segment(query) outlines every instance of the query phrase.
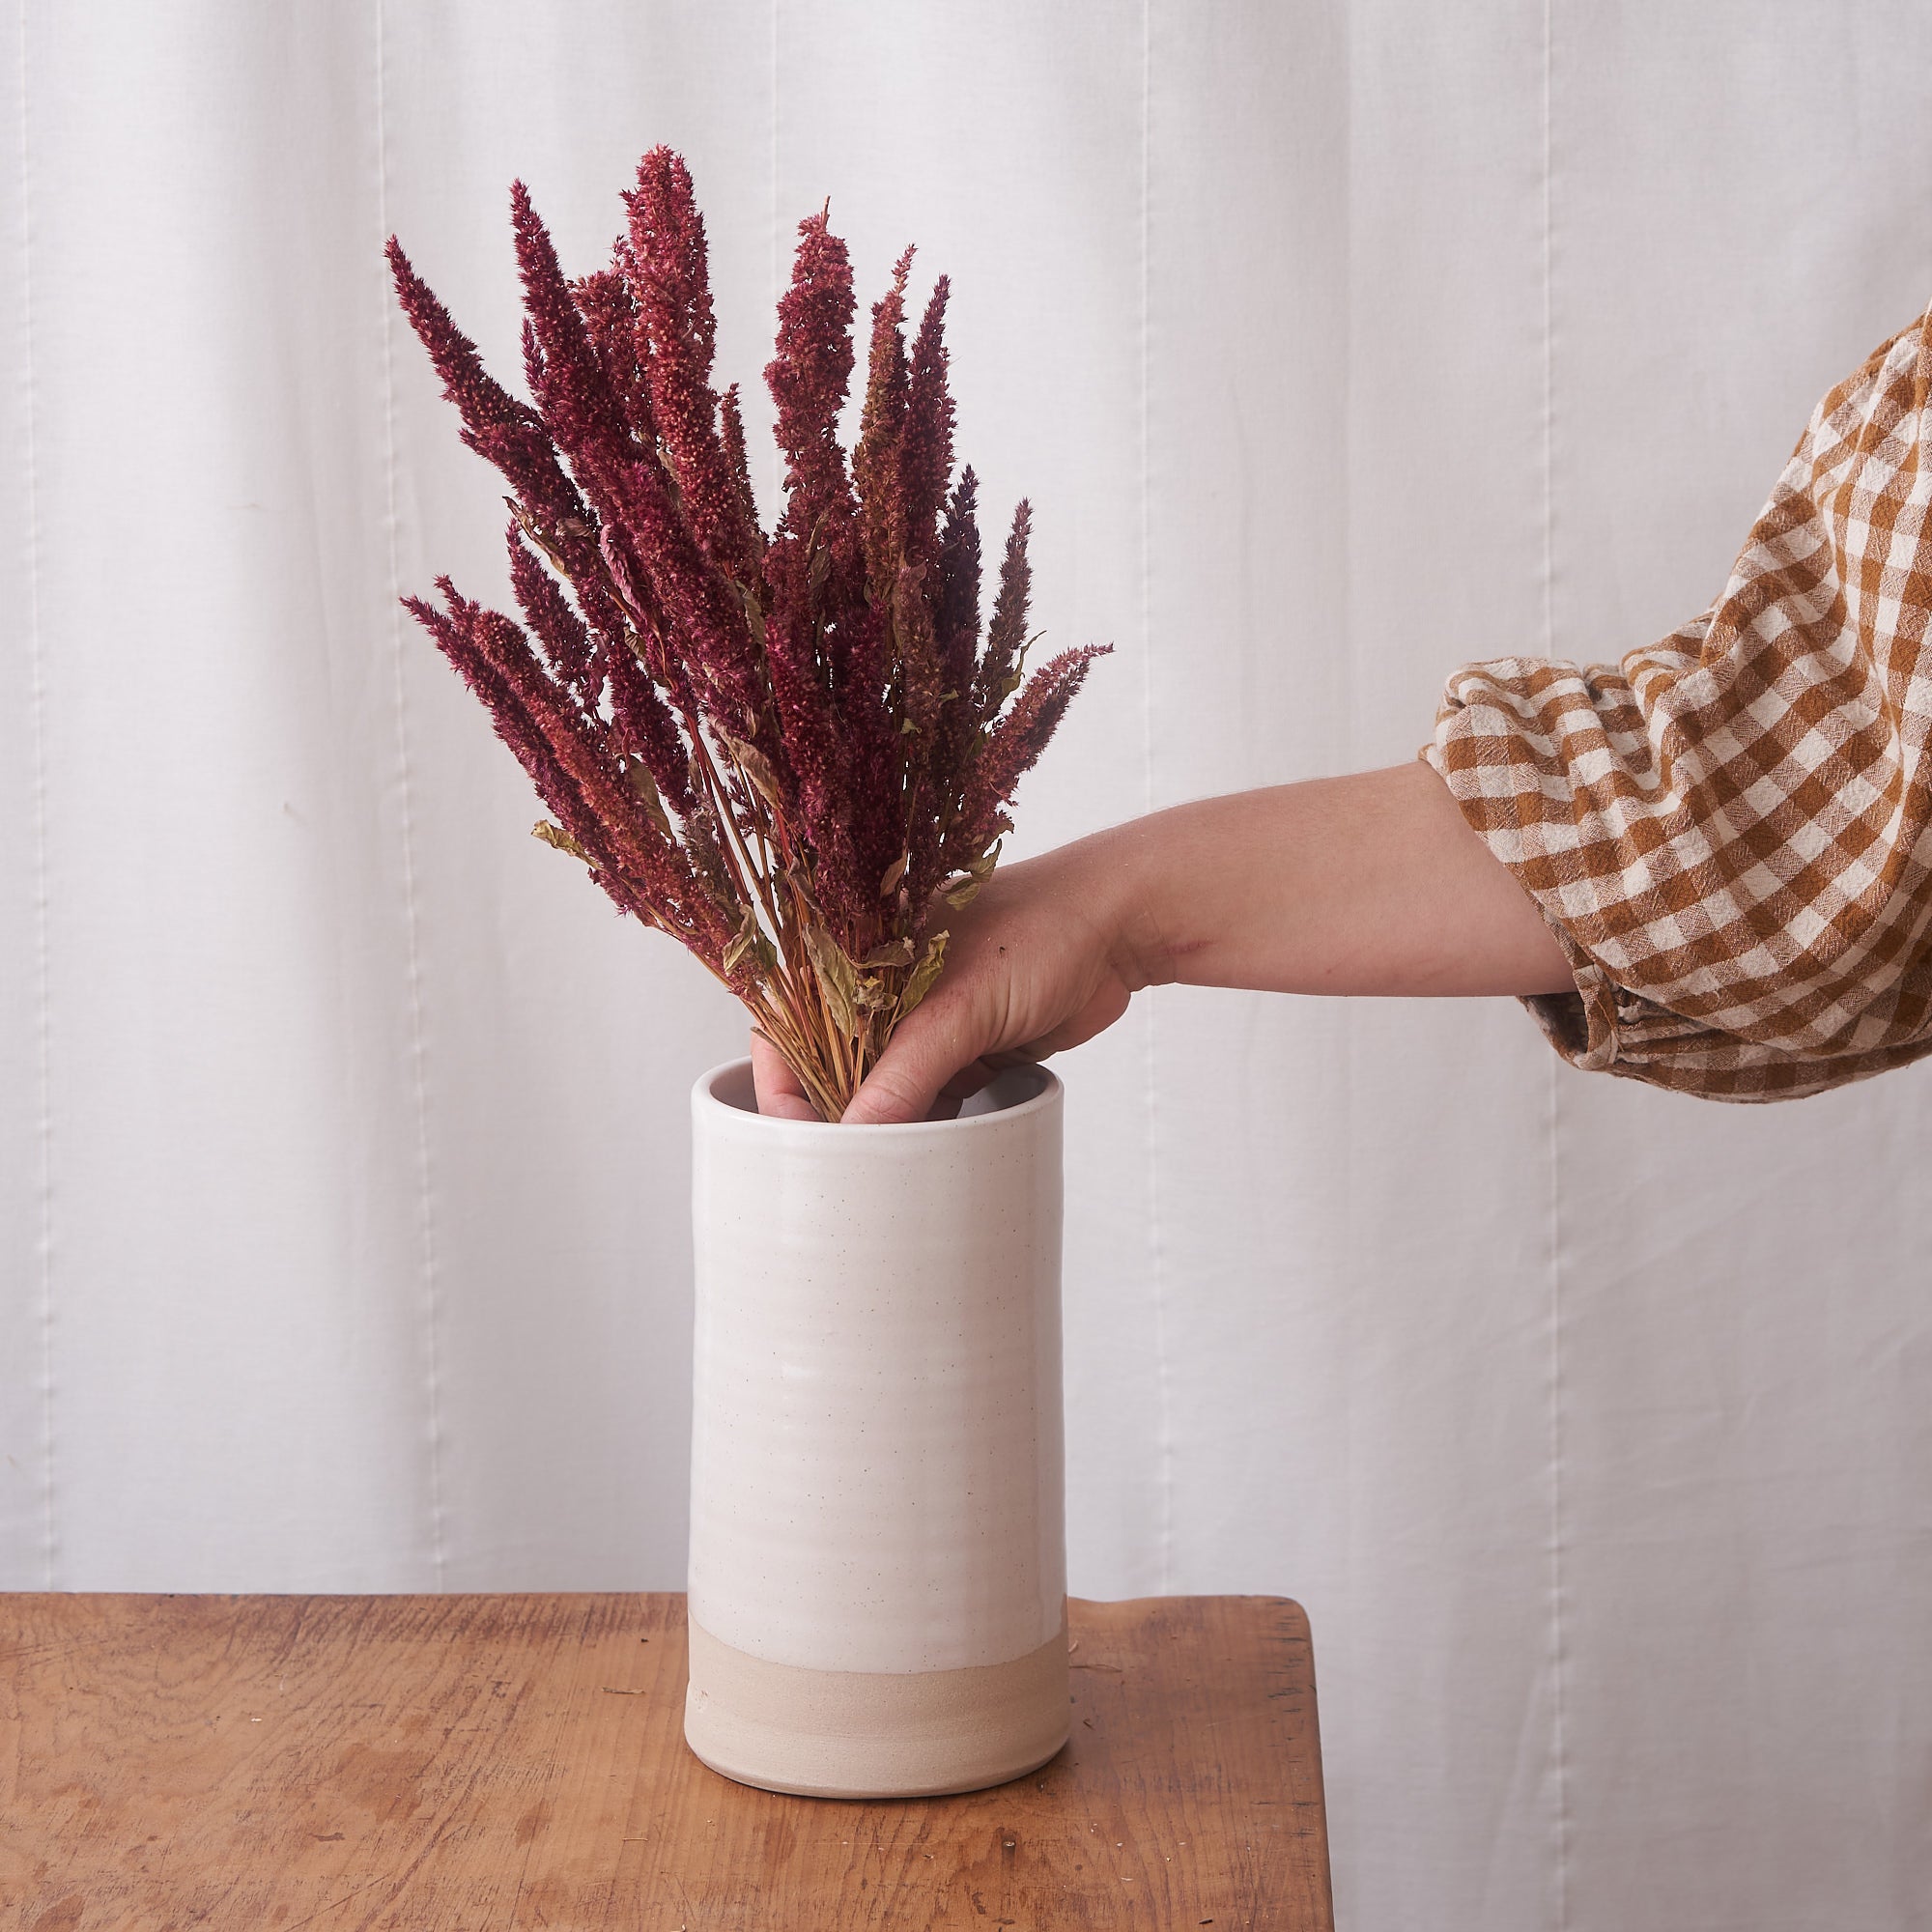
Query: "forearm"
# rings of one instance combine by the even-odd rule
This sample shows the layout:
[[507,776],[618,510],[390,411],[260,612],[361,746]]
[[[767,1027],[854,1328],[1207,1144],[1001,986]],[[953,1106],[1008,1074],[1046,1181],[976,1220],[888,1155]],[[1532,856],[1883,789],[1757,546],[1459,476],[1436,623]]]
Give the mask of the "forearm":
[[[1560,948],[1527,895],[1465,823],[1440,778],[1421,765],[1223,797],[1161,811],[999,871],[966,910],[951,915],[946,969],[934,989],[898,1030],[844,1117],[860,1123],[915,1120],[975,1089],[1014,1055],[1037,1058],[1077,1045],[1119,1019],[1141,987],[1167,981],[1322,994],[1523,994],[1563,990],[1574,983]],[[811,1111],[801,1095],[781,1090],[770,1053],[760,1084],[773,1111]]]
[[1466,823],[1439,775],[1417,764],[1236,794],[1170,809],[1097,836],[1094,869],[1116,896],[1113,916],[1140,980],[1320,994],[1449,995],[1521,994],[1561,991],[1574,984],[1564,954],[1531,899]]

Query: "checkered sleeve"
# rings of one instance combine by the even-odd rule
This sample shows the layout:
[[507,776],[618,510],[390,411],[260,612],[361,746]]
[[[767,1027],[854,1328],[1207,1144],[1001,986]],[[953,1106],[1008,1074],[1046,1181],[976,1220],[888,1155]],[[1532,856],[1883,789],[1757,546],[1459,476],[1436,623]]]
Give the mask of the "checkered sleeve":
[[1610,667],[1511,658],[1467,666],[1451,676],[1426,757],[1444,778],[1468,821],[1534,898],[1572,962],[1576,990],[1524,1001],[1552,1042],[1571,1063],[1714,1099],[1755,1101],[1801,1097],[1932,1053],[1932,649],[1925,637],[1932,593],[1932,448],[1926,440],[1932,371],[1932,310],[1822,400],[1712,608],[1678,632]]

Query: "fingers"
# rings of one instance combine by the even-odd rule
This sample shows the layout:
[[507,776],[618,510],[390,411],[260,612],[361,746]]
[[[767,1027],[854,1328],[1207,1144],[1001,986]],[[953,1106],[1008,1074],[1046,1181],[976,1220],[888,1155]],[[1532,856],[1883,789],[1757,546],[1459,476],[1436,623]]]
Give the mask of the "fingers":
[[800,1121],[817,1121],[819,1117],[792,1069],[764,1034],[753,1028],[751,1037],[751,1055],[758,1110],[761,1115]]
[[[952,1081],[973,1066],[986,1041],[976,1037],[969,1021],[970,1009],[961,1002],[936,993],[895,1031],[883,1055],[865,1079],[841,1119],[847,1124],[881,1124],[925,1121]],[[986,1083],[983,1078],[952,1097],[955,1114],[958,1100]]]
[[[843,1119],[850,1123],[877,1123],[956,1118],[963,1101],[994,1080],[1006,1067],[1033,1058],[1025,1052],[989,1053],[950,1073],[931,1097],[922,1100],[923,1086],[918,1071],[910,1088],[899,1083],[902,1069],[895,1068],[884,1083],[877,1083],[878,1068],[860,1090],[869,1108],[861,1115],[857,1098]],[[768,1117],[815,1122],[819,1119],[795,1073],[768,1038],[754,1028],[751,1037],[751,1056],[759,1113]],[[940,1061],[950,1063],[950,1057],[942,1051]]]

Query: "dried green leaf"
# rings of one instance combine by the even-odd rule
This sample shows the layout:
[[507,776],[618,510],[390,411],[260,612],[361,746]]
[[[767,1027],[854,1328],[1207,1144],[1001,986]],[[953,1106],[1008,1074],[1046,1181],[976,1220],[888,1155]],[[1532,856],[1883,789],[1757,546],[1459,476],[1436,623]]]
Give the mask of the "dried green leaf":
[[1020,689],[1025,680],[1025,667],[1027,655],[1034,645],[1044,636],[1044,632],[1037,632],[1024,640],[1016,653],[1011,668],[995,694],[992,709],[996,711],[1003,707],[1008,699]]
[[915,956],[912,942],[907,938],[902,937],[877,947],[860,962],[861,966],[873,969],[910,966]]
[[532,829],[532,836],[548,845],[573,856],[587,865],[595,863],[578,841],[556,825],[547,820],[540,820]]
[[726,974],[734,971],[746,952],[753,947],[761,936],[758,930],[754,909],[747,906],[739,930],[726,947],[722,963]]
[[909,850],[894,863],[883,875],[880,886],[880,896],[888,896],[894,892],[904,876],[909,865],[910,855]]
[[941,971],[949,933],[943,930],[931,936],[923,956],[911,975],[901,994],[898,1006],[898,1016],[901,1020],[921,1003],[936,980]]
[[504,500],[512,515],[533,546],[539,549],[559,574],[567,578],[569,573],[558,548],[543,531],[526,506],[514,497],[504,497]]
[[672,838],[672,828],[658,786],[647,767],[639,758],[627,756],[623,761],[623,772],[628,785],[642,805],[647,815],[661,834],[668,839]]
[[997,865],[1004,841],[996,838],[994,844],[967,867],[968,876],[982,884],[990,877]]
[[[961,876],[948,886],[943,895],[953,908],[962,908],[970,902],[993,872],[1000,857],[1003,840],[997,838],[993,845],[965,867]],[[1011,831],[1010,822],[1003,819],[998,824],[1007,831]]]
[[765,617],[755,588],[730,578],[730,582],[742,605],[758,649],[761,654],[765,651],[767,643]]
[[841,949],[819,928],[809,924],[804,931],[806,949],[835,1022],[846,1035],[856,1037],[860,1031],[860,1008],[856,972]]
[[803,919],[823,922],[823,911],[809,869],[795,869],[786,874],[786,890],[796,898]]
[[776,778],[764,754],[749,742],[721,732],[725,749],[734,762],[775,813],[782,815],[785,810]]

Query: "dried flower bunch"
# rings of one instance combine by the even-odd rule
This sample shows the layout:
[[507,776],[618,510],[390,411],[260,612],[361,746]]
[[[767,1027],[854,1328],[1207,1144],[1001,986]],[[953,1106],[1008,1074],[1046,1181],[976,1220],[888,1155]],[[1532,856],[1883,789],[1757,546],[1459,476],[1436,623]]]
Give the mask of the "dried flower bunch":
[[737,388],[712,388],[715,329],[704,233],[684,161],[665,147],[644,156],[610,268],[570,281],[521,183],[511,189],[528,404],[498,386],[392,237],[387,249],[402,305],[463,418],[463,439],[508,480],[510,580],[527,628],[437,582],[444,604],[404,600],[488,709],[550,810],[535,836],[582,861],[618,908],[681,939],[744,1002],[826,1120],[836,1120],[894,1032],[940,975],[946,943],[937,909],[963,905],[995,867],[1015,784],[1037,758],[1101,646],[1065,651],[1024,680],[1030,508],[1018,505],[982,637],[975,472],[953,475],[953,417],[942,328],[949,283],[939,278],[907,352],[908,247],[872,317],[868,378],[850,461],[838,436],[854,363],[851,264],[824,211],[804,221],[767,380],[786,468],[784,513],[768,536],[753,505]]

